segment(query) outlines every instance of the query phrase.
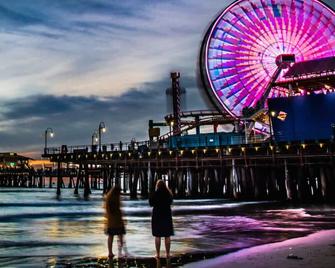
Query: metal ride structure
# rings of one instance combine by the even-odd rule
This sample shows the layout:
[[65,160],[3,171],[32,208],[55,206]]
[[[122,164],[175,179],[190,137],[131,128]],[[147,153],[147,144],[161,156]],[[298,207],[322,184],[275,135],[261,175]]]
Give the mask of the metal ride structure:
[[[196,134],[199,135],[201,126],[213,126],[213,131],[216,133],[219,124],[233,124],[236,120],[227,113],[223,115],[222,112],[214,110],[202,110],[182,111],[181,100],[182,95],[185,94],[185,89],[181,86],[180,79],[180,72],[170,72],[171,84],[171,88],[166,89],[166,94],[172,96],[172,105],[173,113],[165,116],[165,122],[153,122],[153,120],[149,120],[149,135],[151,147],[155,147],[154,143],[155,137],[163,143],[173,136],[179,136],[183,134],[187,134],[189,130],[195,129]],[[171,128],[168,132],[161,135],[159,127],[167,127]]]
[[201,77],[205,88],[213,103],[219,110],[236,118],[242,117],[244,109],[251,108],[256,111],[264,107],[267,98],[289,96],[290,88],[274,82],[282,80],[284,73],[282,69],[290,67],[291,63],[314,60],[335,56],[335,14],[333,10],[322,2],[318,0],[303,1],[299,0],[238,0],[223,10],[210,26],[204,39],[201,51],[200,64]]

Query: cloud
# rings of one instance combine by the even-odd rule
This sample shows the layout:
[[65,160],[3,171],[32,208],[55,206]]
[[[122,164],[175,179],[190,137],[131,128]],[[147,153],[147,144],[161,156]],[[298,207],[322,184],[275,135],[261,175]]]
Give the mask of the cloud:
[[38,17],[16,11],[15,9],[0,5],[0,21],[2,25],[10,26],[8,27],[10,28],[27,25],[32,24],[39,24],[44,22],[40,19]]
[[[33,152],[33,157],[38,157],[42,151],[44,144],[44,132],[47,127],[51,127],[55,133],[54,139],[49,139],[49,145],[58,146],[62,144],[73,145],[90,144],[92,134],[98,127],[100,121],[104,121],[108,130],[103,137],[103,143],[114,143],[121,140],[125,142],[129,141],[134,137],[138,140],[144,140],[148,139],[147,131],[148,127],[148,120],[164,121],[164,117],[167,113],[166,101],[167,97],[165,91],[170,85],[169,77],[159,81],[146,83],[130,90],[120,96],[101,97],[97,96],[76,96],[36,95],[3,102],[0,120],[0,151],[14,151],[19,147],[20,151]],[[198,90],[195,77],[181,77],[181,85],[187,89],[186,99],[199,109],[206,108]]]

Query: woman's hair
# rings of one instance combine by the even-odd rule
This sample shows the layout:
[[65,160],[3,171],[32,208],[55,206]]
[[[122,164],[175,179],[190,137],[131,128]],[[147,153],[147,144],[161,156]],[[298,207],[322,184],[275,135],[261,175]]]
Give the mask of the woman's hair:
[[170,194],[172,197],[172,193],[171,191],[167,186],[163,180],[159,179],[156,183],[156,191],[161,191],[166,192]]
[[116,185],[111,189],[110,189],[108,193],[106,195],[105,202],[105,206],[108,213],[109,213],[117,209],[120,209],[120,198],[121,188],[117,185]]

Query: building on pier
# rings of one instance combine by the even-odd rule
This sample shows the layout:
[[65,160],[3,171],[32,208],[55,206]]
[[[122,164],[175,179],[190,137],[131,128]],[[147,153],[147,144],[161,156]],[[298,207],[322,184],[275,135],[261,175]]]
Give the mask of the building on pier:
[[30,158],[23,156],[13,152],[2,152],[4,153],[0,153],[0,168],[3,169],[8,169],[12,168],[13,169],[26,167]]

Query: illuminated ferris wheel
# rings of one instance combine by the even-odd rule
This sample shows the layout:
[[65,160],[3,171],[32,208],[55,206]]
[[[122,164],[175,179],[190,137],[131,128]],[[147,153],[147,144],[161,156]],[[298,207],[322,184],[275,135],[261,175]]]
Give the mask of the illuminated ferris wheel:
[[[262,98],[285,96],[289,93],[287,89],[276,87],[267,92],[267,88],[278,68],[276,61],[280,55],[294,55],[296,62],[335,56],[335,12],[319,0],[238,0],[223,11],[215,20],[210,27],[203,42],[200,62],[202,79],[209,94],[215,105],[220,109],[227,112],[234,117],[242,117],[242,110],[246,107],[255,107]],[[280,79],[283,74],[278,73]]]

